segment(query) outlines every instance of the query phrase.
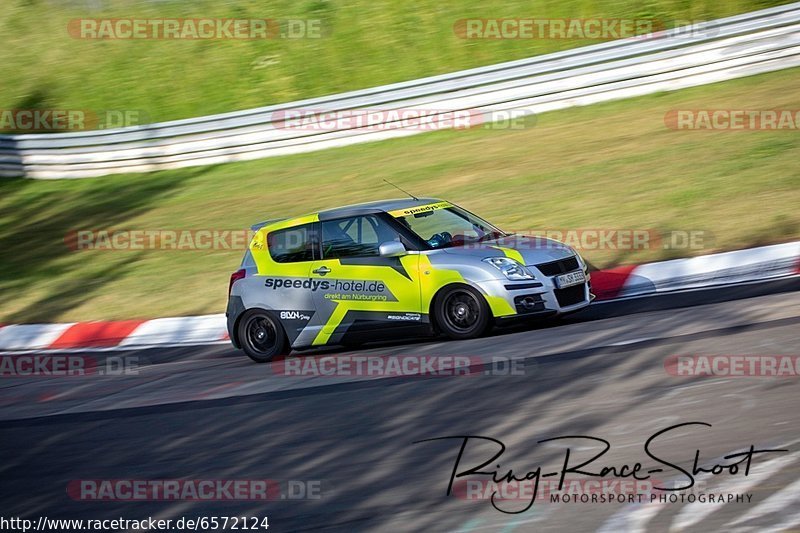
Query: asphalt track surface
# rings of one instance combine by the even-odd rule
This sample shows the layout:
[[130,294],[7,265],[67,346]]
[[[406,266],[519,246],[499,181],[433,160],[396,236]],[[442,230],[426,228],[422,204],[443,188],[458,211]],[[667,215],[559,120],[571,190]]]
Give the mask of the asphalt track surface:
[[[461,531],[772,531],[800,529],[800,390],[797,377],[675,377],[665,370],[665,358],[678,354],[800,355],[800,285],[794,280],[603,303],[559,322],[507,330],[473,341],[421,340],[367,347],[349,353],[359,355],[457,355],[473,357],[472,374],[443,377],[316,377],[279,375],[268,365],[257,365],[226,345],[133,351],[99,351],[68,354],[91,358],[103,366],[110,361],[136,361],[138,366],[127,375],[91,375],[75,377],[7,377],[0,379],[0,514],[5,518],[164,519],[232,516],[269,517],[270,531],[337,530]],[[644,442],[657,431],[686,421],[712,424],[679,428],[657,439],[657,455],[689,470],[698,449],[702,466],[723,463],[722,456],[750,448],[790,450],[754,456],[749,474],[696,475],[695,494],[750,494],[751,502],[701,503],[631,503],[553,503],[539,499],[525,513],[504,514],[483,496],[445,495],[461,441],[456,439],[413,443],[440,436],[479,435],[501,440],[508,448],[497,462],[521,475],[541,465],[543,472],[559,470],[569,447],[575,463],[600,451],[601,447],[584,439],[538,443],[542,439],[568,435],[594,436],[608,440],[612,448],[591,466],[657,464],[644,453]],[[78,501],[66,492],[71,479],[168,479],[278,480],[282,493],[272,501]],[[460,466],[476,466],[496,450],[489,442],[471,441]],[[652,476],[667,486],[687,480],[674,468]],[[288,496],[288,483],[316,492],[300,500]],[[505,511],[524,509],[527,499],[498,501]],[[339,351],[296,353],[318,360]]]

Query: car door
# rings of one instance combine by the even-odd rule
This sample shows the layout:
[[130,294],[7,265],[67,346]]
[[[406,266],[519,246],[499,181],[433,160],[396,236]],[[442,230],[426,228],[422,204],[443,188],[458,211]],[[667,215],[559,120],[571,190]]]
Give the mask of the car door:
[[401,241],[400,235],[393,225],[379,214],[367,214],[321,221],[321,259],[313,262],[311,280],[319,280],[323,289],[314,291],[314,300],[318,316],[328,319],[315,340],[314,345],[341,342],[345,334],[353,334],[394,325],[405,326],[427,322],[427,316],[420,307],[419,254],[410,253],[397,257],[382,257],[379,253],[380,244],[391,241]]

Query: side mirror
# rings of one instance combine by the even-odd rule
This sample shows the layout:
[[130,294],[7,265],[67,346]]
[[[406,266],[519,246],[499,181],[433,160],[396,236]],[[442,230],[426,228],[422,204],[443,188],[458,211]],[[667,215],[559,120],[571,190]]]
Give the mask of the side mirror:
[[387,241],[379,245],[379,255],[382,257],[397,257],[405,255],[407,251],[405,247],[401,242],[395,241]]

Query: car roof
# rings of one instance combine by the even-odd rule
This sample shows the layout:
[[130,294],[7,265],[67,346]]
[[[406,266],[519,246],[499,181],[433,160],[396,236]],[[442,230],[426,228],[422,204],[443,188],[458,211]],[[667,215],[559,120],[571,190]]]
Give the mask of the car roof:
[[251,230],[256,231],[280,222],[284,222],[291,224],[296,220],[300,220],[315,214],[318,216],[318,220],[323,221],[354,216],[379,213],[392,211],[442,202],[443,200],[435,198],[426,197],[415,199],[411,198],[391,199],[348,205],[294,217],[277,218],[257,223],[251,226]]
[[393,211],[413,207],[421,206],[442,201],[436,198],[404,198],[400,199],[383,200],[350,205],[321,211],[318,214],[321,221],[344,217]]

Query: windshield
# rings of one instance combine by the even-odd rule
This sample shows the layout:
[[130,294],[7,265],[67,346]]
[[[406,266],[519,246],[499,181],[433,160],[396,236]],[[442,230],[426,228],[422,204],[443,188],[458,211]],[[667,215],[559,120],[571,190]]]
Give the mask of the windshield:
[[398,221],[424,240],[431,248],[446,248],[490,240],[506,236],[502,231],[476,216],[460,208],[452,206],[396,217]]

